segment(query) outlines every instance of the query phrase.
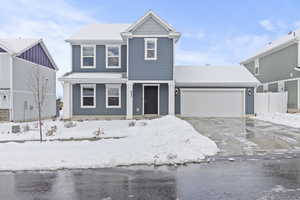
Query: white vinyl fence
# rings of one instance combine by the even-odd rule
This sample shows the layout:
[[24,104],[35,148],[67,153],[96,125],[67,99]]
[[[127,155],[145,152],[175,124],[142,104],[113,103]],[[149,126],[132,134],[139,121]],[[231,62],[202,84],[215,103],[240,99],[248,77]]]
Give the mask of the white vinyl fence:
[[285,113],[287,112],[287,107],[288,93],[286,92],[277,92],[275,93],[269,92],[265,93],[255,93],[254,106],[254,110],[256,114],[261,113],[272,113],[276,112]]

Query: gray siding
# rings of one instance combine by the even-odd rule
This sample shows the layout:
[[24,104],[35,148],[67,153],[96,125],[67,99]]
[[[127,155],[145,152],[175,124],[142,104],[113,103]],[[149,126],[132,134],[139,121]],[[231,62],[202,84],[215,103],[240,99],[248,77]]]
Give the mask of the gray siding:
[[18,57],[29,61],[52,69],[55,69],[51,62],[49,58],[42,47],[41,44],[38,44],[27,50],[20,55]]
[[256,90],[256,92],[260,93],[265,91],[263,91],[263,86],[261,85],[262,86],[258,86]]
[[177,91],[178,89],[178,92],[179,93],[175,94],[175,114],[181,114],[181,95],[180,97],[181,93],[180,88],[176,88]]
[[146,21],[137,28],[133,33],[135,35],[168,35],[169,32],[161,25],[152,18],[154,17],[149,17]]
[[278,92],[278,83],[271,83],[273,84],[269,84],[268,87],[268,91],[271,92]]
[[[245,113],[248,114],[254,114],[254,88],[246,88],[245,105]],[[175,97],[175,114],[181,114],[181,93],[180,89],[182,88],[179,88],[179,92]],[[248,94],[247,90],[251,90],[251,95]]]
[[299,90],[297,80],[293,80],[295,81],[286,81],[285,84],[285,91],[289,92],[288,93],[288,108],[291,109],[297,109],[298,105],[298,94]]
[[[250,72],[254,75],[254,61],[251,62],[244,65],[248,70]],[[258,77],[257,76],[257,78],[258,78]]]
[[126,85],[122,83],[121,92],[121,108],[106,108],[106,95],[105,84],[97,84],[96,87],[96,108],[81,108],[80,84],[77,84],[73,85],[73,115],[126,115]]
[[[294,69],[297,65],[297,57],[298,51],[297,44],[294,44],[290,46],[273,53],[260,58],[259,61],[260,69],[260,73],[257,77],[262,83],[275,81],[289,79],[289,78],[293,78],[300,77],[300,72],[294,70]],[[246,65],[245,66],[249,71],[253,73],[254,71],[254,64],[253,62]]]
[[[245,103],[246,114],[254,114],[254,88],[246,88],[246,92]],[[251,94],[249,94],[249,89],[251,92]]]
[[[37,68],[42,76],[47,77],[48,81],[48,85],[46,98],[45,103],[43,107],[42,117],[47,118],[52,117],[56,115],[56,71],[47,67],[39,67],[32,63],[26,61],[20,58],[13,58],[13,88],[14,92],[13,101],[14,114],[13,116],[15,121],[36,120],[38,116],[37,108],[32,91],[29,89],[33,86],[32,79],[35,75]],[[27,104],[27,109],[24,109],[24,104]]]
[[[136,115],[142,115],[143,111],[142,113],[143,106],[142,104],[143,102],[142,97],[143,99],[142,93],[143,95],[142,84],[134,84],[133,89],[133,114]],[[160,100],[159,104],[160,108],[160,115],[167,115],[168,113],[168,91],[168,85],[166,84],[160,84],[160,92],[159,90]]]
[[168,38],[158,38],[157,43],[157,60],[144,60],[144,38],[134,38],[129,40],[129,55],[128,78],[130,80],[173,80],[173,40]]
[[81,46],[79,45],[72,45],[72,71],[75,72],[126,72],[127,70],[127,46],[122,44],[121,49],[121,68],[117,69],[107,69],[106,66],[106,50],[105,45],[97,45],[96,48],[96,68],[92,69],[82,69],[81,66]]

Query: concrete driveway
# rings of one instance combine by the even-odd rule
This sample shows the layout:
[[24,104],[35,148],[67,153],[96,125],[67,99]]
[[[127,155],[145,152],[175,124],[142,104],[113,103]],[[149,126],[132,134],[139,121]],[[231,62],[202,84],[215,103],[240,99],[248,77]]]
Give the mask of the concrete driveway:
[[221,151],[219,155],[225,156],[250,155],[261,155],[269,153],[281,153],[285,152],[296,153],[300,153],[300,129],[285,126],[248,118],[183,118],[193,125],[196,130],[215,141]]

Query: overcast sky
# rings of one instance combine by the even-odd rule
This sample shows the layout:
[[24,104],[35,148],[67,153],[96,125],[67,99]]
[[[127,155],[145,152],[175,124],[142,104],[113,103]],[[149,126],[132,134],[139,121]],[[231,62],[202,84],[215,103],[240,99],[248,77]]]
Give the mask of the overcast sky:
[[[176,64],[197,65],[209,64],[214,65],[236,65],[243,59],[250,55],[269,42],[276,38],[300,27],[300,1],[296,0],[228,0],[224,1],[216,0],[172,1],[140,0],[123,1],[71,0],[14,0],[6,1],[2,0],[0,5],[1,9],[0,16],[0,38],[15,37],[43,38],[48,48],[60,69],[58,73],[58,77],[71,70],[70,61],[70,46],[63,41],[84,25],[92,23],[132,23],[151,9],[183,34],[177,45],[176,52]],[[62,96],[61,84],[58,83],[57,95]]]

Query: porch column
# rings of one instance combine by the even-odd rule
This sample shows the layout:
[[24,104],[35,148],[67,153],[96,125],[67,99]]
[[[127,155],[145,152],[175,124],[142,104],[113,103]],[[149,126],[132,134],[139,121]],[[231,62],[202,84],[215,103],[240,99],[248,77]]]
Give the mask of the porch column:
[[63,82],[63,119],[70,119],[72,115],[72,107],[71,109],[72,101],[72,84],[68,82]]
[[175,84],[174,82],[170,82],[169,84],[168,82],[168,86],[169,100],[169,115],[174,115],[175,113]]
[[128,82],[126,83],[127,87],[127,91],[126,89],[127,93],[126,103],[127,107],[127,113],[126,118],[128,119],[132,119],[133,117],[133,84],[132,82]]

